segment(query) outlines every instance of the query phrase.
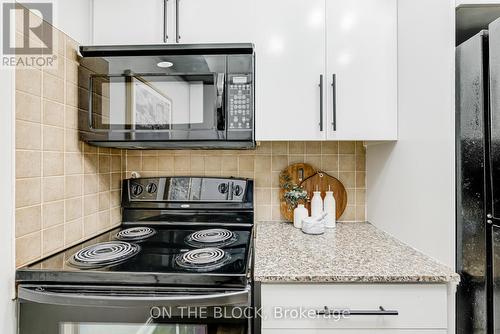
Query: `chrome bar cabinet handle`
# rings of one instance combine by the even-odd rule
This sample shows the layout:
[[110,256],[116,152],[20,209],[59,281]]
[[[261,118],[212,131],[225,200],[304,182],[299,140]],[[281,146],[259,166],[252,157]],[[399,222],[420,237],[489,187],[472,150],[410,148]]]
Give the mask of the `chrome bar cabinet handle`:
[[175,21],[176,31],[176,43],[179,43],[180,38],[179,27],[179,9],[180,1],[178,0],[176,0],[175,16],[176,23]]
[[333,310],[335,309],[330,310],[326,305],[323,310],[316,310],[316,315],[336,315],[334,316],[342,315],[346,316],[361,315],[387,316],[396,316],[400,313],[396,310],[386,310],[383,306],[379,306],[379,310],[357,310],[341,309]]
[[323,76],[321,73],[320,78],[319,86],[320,90],[320,120],[319,124],[320,128],[320,131],[323,131]]
[[332,89],[332,121],[333,131],[336,131],[337,129],[336,109],[336,99],[337,101],[336,94],[337,96],[336,91],[337,87],[336,82],[336,74],[332,74],[332,85],[331,83]]
[[168,41],[168,0],[164,0],[164,20],[163,39],[164,43],[167,43]]

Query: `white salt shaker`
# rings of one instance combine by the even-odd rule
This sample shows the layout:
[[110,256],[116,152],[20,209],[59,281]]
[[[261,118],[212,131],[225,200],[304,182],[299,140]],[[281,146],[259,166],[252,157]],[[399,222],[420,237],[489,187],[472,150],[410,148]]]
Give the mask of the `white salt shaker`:
[[299,228],[303,227],[302,226],[302,220],[307,217],[308,217],[308,211],[304,206],[303,204],[298,204],[298,206],[294,209],[294,213],[293,218],[294,227]]
[[332,191],[326,191],[325,197],[324,200],[324,210],[327,215],[326,218],[326,228],[335,228],[336,224],[336,202]]
[[319,191],[313,191],[313,196],[311,200],[311,217],[317,217],[321,215],[323,211],[323,201],[321,197],[321,192]]

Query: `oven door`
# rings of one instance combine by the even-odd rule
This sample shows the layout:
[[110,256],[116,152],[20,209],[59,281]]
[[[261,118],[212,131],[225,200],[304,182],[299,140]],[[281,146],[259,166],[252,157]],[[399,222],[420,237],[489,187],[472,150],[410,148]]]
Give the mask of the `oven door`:
[[155,288],[147,287],[142,288],[71,286],[46,286],[20,285],[18,289],[18,301],[19,313],[18,334],[210,334],[214,333],[245,334],[251,333],[250,324],[251,313],[250,302],[250,288],[242,290],[206,289]]

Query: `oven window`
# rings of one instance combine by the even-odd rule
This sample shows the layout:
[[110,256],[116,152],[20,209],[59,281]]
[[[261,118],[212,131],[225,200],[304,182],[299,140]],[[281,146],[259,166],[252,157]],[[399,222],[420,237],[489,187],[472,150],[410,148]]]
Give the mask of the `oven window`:
[[218,101],[222,101],[221,84],[223,88],[223,76],[214,73],[206,74],[172,75],[122,75],[118,76],[96,75],[91,77],[92,84],[91,103],[91,122],[94,129],[125,131],[144,131],[201,130],[216,129],[218,117]]
[[[165,306],[166,312],[160,317],[152,317],[151,309],[147,307],[105,307],[66,306],[40,303],[18,302],[19,320],[18,334],[248,334],[248,318],[216,317],[210,315],[214,313],[207,308],[207,316],[180,316],[174,307]],[[230,308],[227,314],[231,316],[232,312]]]
[[92,323],[61,323],[59,334],[208,334],[207,327],[206,325],[198,325],[192,324],[188,325],[172,324],[145,324],[141,325],[137,324],[127,324],[105,323],[100,324]]

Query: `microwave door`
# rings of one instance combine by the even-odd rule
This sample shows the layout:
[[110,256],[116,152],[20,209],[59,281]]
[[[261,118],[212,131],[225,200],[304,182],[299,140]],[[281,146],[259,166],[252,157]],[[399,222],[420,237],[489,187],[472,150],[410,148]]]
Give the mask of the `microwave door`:
[[128,134],[128,138],[136,140],[216,140],[225,138],[224,83],[224,73],[188,74],[181,74],[177,73],[173,75],[143,74],[133,74],[113,76],[93,76],[92,81],[92,97],[91,129],[95,131],[104,131],[121,135]]

